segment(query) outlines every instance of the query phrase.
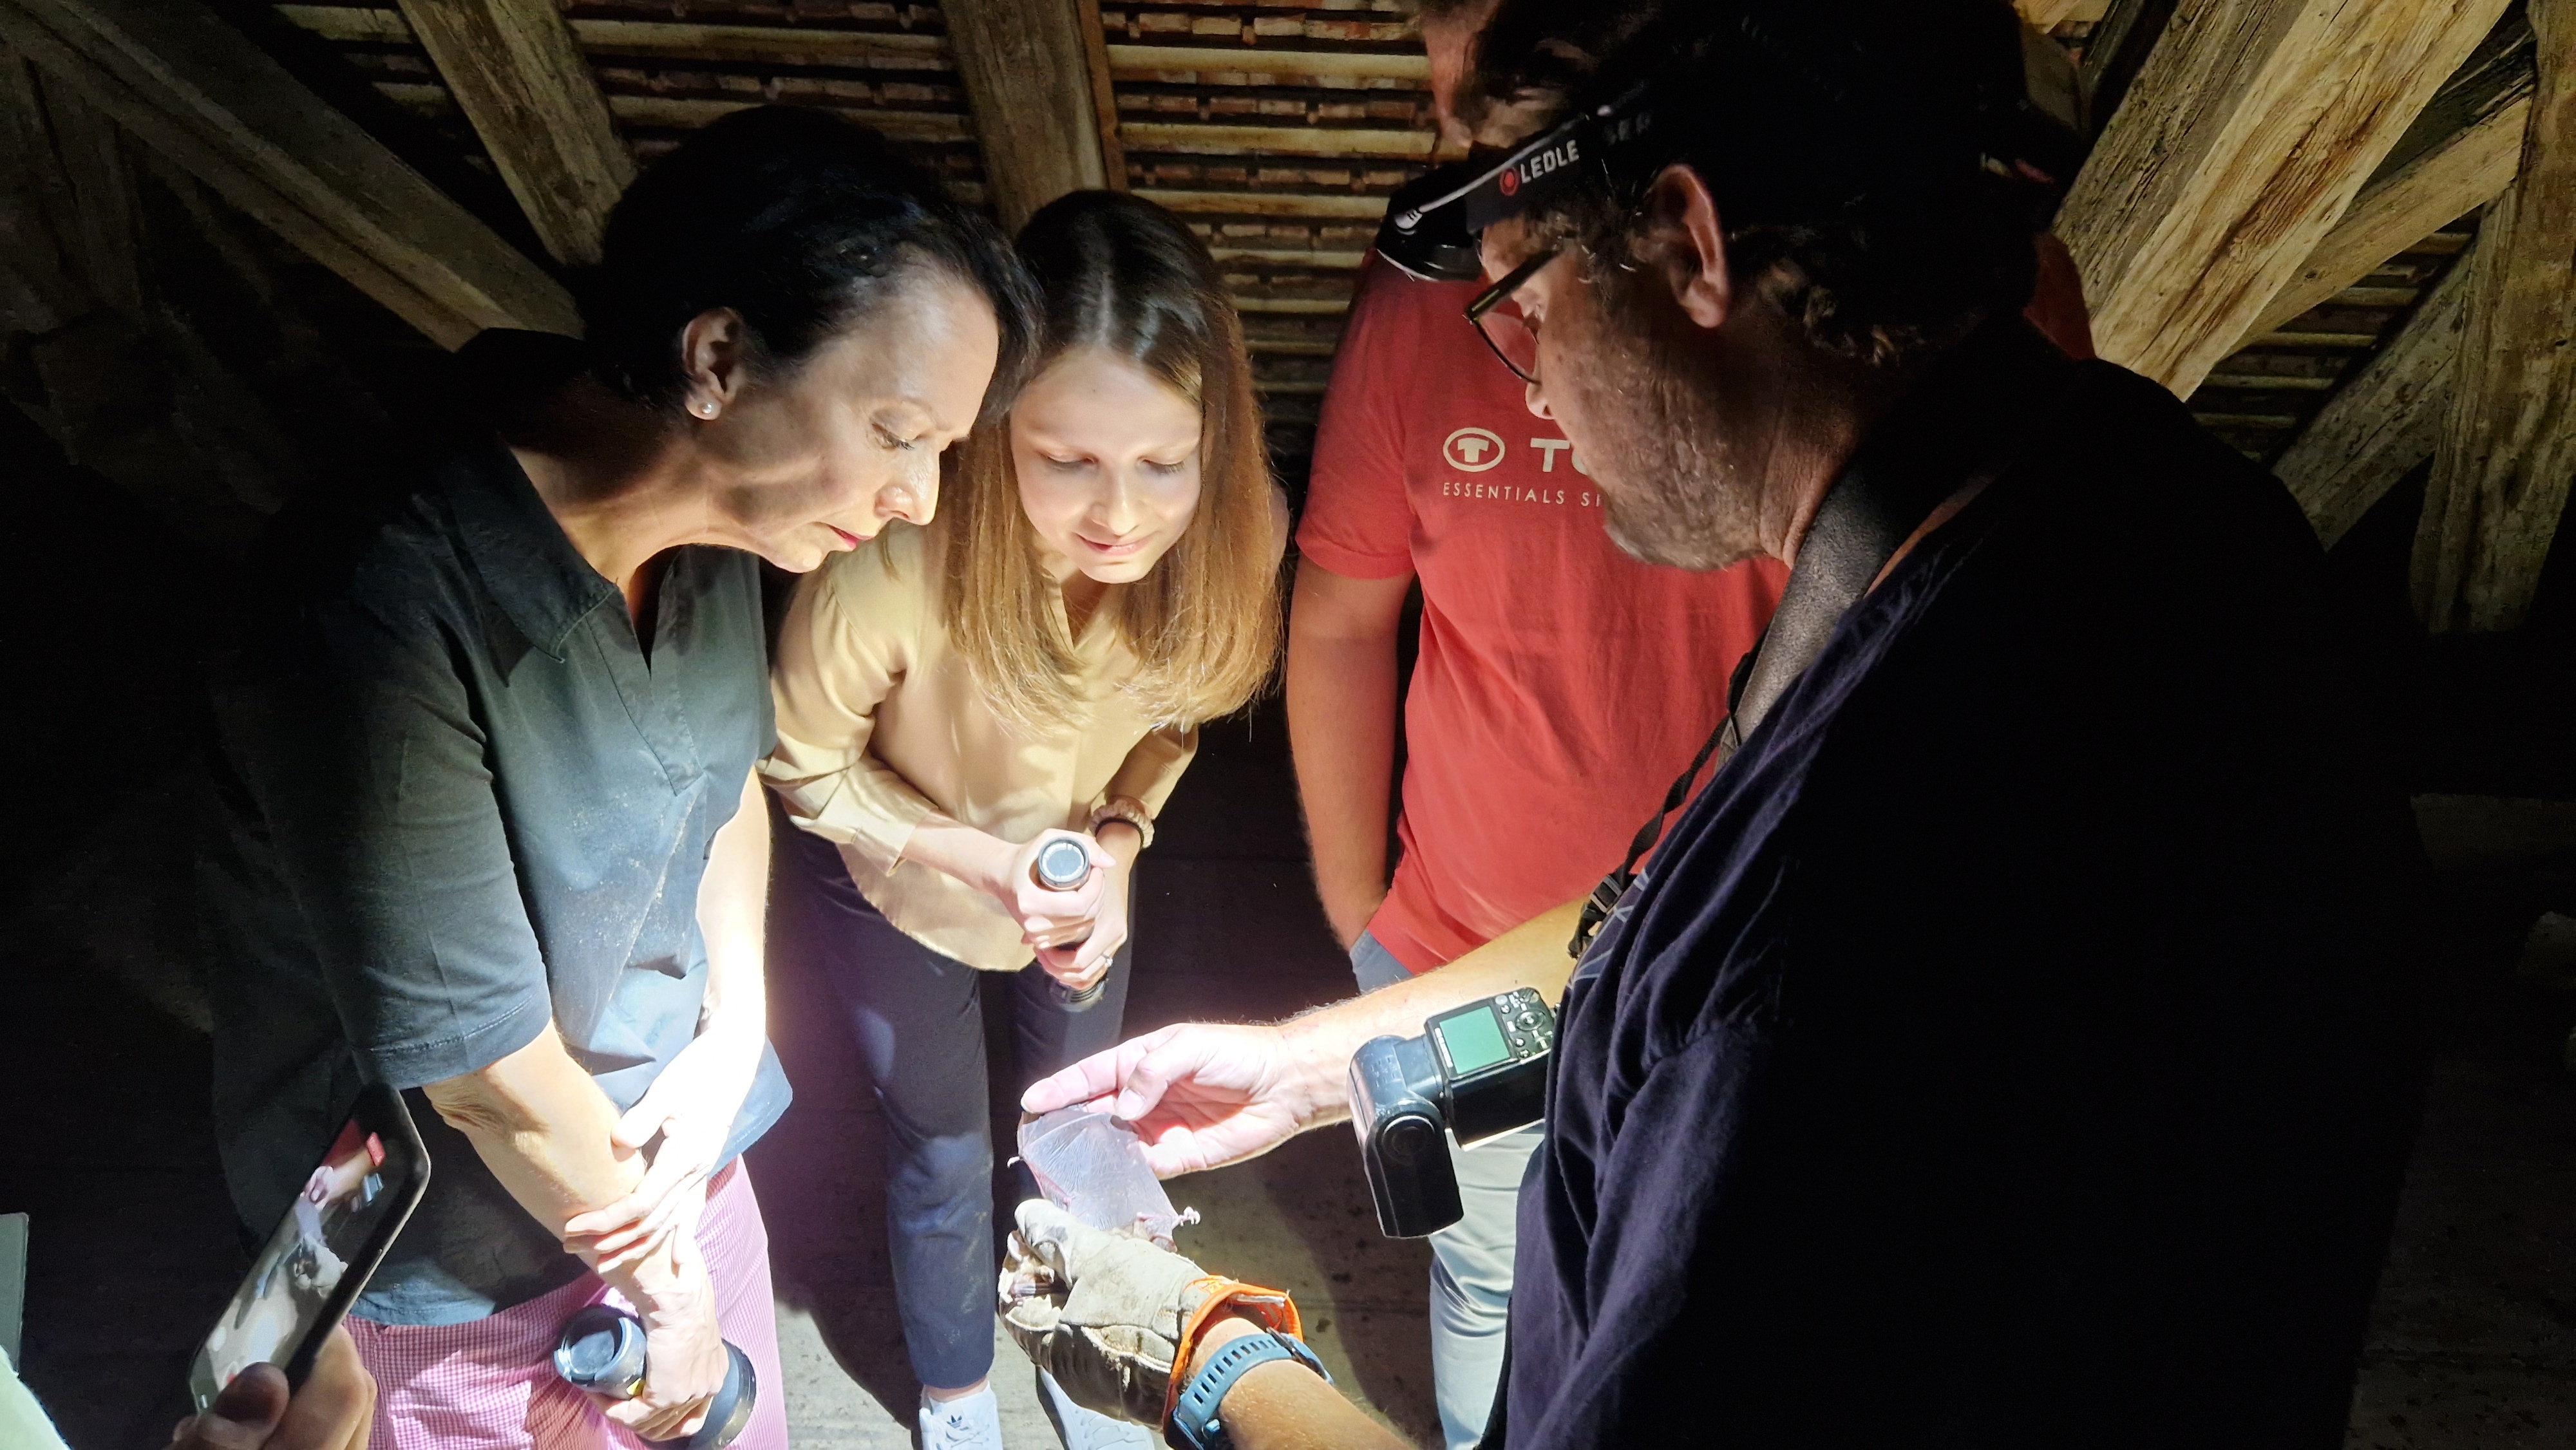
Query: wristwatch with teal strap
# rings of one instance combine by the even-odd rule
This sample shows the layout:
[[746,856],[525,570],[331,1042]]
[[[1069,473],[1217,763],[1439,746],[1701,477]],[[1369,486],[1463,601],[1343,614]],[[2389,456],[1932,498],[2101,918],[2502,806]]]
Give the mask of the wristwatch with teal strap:
[[1296,1336],[1268,1331],[1241,1336],[1210,1355],[1185,1390],[1178,1395],[1164,1439],[1175,1450],[1231,1450],[1231,1438],[1218,1411],[1225,1396],[1242,1375],[1260,1364],[1289,1359],[1303,1364],[1331,1384],[1331,1376],[1311,1350]]

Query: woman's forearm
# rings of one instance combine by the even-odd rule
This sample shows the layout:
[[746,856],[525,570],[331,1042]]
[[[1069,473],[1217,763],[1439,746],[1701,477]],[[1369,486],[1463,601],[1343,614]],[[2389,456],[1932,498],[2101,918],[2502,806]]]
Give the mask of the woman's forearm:
[[[551,1024],[535,1041],[485,1068],[428,1086],[425,1094],[442,1119],[465,1135],[489,1170],[525,1211],[560,1239],[570,1218],[614,1203],[637,1185],[647,1168],[643,1154],[612,1142],[619,1110],[565,1048]],[[641,1306],[679,1282],[669,1254],[662,1253],[606,1278]]]
[[747,778],[735,815],[715,836],[700,889],[696,913],[708,959],[708,981],[701,1012],[701,1034],[765,1037],[765,920],[770,857],[770,823],[765,794],[756,771]]
[[1002,879],[1018,849],[987,832],[965,825],[941,813],[933,813],[916,824],[902,851],[903,859],[932,868],[987,894],[1002,895]]
[[1143,848],[1142,832],[1130,822],[1114,819],[1102,823],[1094,834],[1101,847],[1111,856],[1121,871],[1131,871]]

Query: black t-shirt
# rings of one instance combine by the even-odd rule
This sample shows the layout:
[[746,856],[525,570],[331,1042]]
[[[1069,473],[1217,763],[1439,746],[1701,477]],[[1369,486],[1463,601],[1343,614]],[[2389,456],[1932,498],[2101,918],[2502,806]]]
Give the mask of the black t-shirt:
[[1508,1412],[1514,1446],[2336,1446],[2401,1159],[2409,1080],[2400,1015],[2420,869],[2402,797],[2377,783],[2312,534],[2278,483],[2201,432],[2171,395],[2109,364],[2084,364],[2043,421],[1996,385],[1974,405],[1879,428],[1861,459],[1900,457],[1942,433],[2027,429],[2016,460],[1845,616],[1826,647],[1686,812],[1582,962],[1564,1004],[1546,1144],[1522,1193]]
[[[753,556],[719,548],[682,547],[660,560],[649,654],[616,588],[582,560],[507,450],[488,442],[429,470],[421,485],[373,507],[321,508],[283,518],[211,663],[218,792],[199,860],[215,1011],[215,1124],[232,1195],[247,1224],[264,1233],[302,1183],[363,1079],[410,1090],[489,1066],[555,1025],[573,1057],[623,1110],[695,1036],[708,973],[695,907],[709,849],[773,738],[759,578]],[[383,1323],[444,1324],[476,1319],[569,1282],[584,1269],[493,1177],[464,1137],[410,1096],[435,1168],[427,1194],[355,1311]],[[776,1120],[789,1094],[774,1056],[766,1056],[725,1151],[728,1160]]]

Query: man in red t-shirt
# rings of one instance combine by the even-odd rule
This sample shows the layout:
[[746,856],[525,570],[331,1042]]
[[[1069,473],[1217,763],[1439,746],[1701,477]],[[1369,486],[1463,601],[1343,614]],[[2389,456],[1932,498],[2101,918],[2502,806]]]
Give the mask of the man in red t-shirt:
[[[1356,947],[1365,937],[1411,972],[1428,971],[1588,889],[1619,862],[1629,839],[1725,713],[1728,673],[1768,620],[1784,576],[1775,562],[1705,574],[1640,564],[1612,543],[1583,463],[1552,422],[1527,412],[1521,383],[1489,353],[1461,314],[1478,285],[1418,282],[1373,256],[1363,273],[1325,401],[1303,523],[1288,672],[1292,737],[1324,905],[1339,938]],[[1418,578],[1423,598],[1420,650],[1405,705],[1400,859],[1389,882],[1384,848],[1396,722],[1396,632],[1408,586]]]
[[[1770,618],[1785,572],[1768,560],[1705,575],[1637,563],[1604,530],[1600,497],[1556,425],[1527,411],[1523,385],[1489,352],[1462,315],[1480,284],[1418,282],[1372,256],[1357,291],[1324,404],[1299,547],[1287,680],[1292,742],[1323,904],[1365,990],[1429,970],[1586,891],[1620,861],[1631,836],[1725,714],[1728,674]],[[1434,1237],[1432,1317],[1436,1393],[1449,1446],[1462,1450],[1481,1435],[1497,1381],[1510,1286],[1517,1188],[1539,1131],[1533,1127],[1458,1155],[1465,1219]],[[1400,859],[1390,883],[1385,856],[1397,722],[1397,633],[1408,586],[1418,578],[1423,598],[1419,654],[1405,705]]]

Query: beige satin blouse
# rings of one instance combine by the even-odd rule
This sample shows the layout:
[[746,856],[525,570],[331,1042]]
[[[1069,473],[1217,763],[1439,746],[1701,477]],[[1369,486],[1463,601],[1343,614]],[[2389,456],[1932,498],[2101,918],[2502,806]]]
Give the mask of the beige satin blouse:
[[1157,814],[1196,751],[1197,730],[1161,727],[1138,712],[1116,686],[1136,668],[1106,606],[1095,608],[1075,648],[1087,720],[1034,738],[1015,732],[991,711],[942,622],[941,526],[926,530],[895,523],[863,548],[836,556],[802,581],[778,643],[772,670],[778,746],[760,770],[798,826],[837,843],[857,888],[897,928],[935,950],[980,969],[1016,970],[1034,959],[1017,926],[990,896],[902,855],[915,826],[933,810],[1011,842],[1025,842],[1047,827],[1084,831],[1103,802],[1123,794]]

